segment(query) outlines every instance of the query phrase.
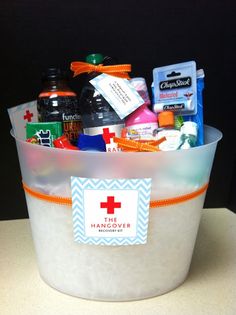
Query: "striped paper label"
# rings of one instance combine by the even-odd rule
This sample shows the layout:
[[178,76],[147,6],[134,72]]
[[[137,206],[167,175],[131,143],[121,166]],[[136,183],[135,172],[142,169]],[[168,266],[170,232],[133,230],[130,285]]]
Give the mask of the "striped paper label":
[[151,186],[151,178],[137,179],[96,179],[76,177],[71,177],[74,238],[76,242],[87,244],[104,245],[124,245],[145,244],[147,241],[147,234],[149,213],[149,209]]

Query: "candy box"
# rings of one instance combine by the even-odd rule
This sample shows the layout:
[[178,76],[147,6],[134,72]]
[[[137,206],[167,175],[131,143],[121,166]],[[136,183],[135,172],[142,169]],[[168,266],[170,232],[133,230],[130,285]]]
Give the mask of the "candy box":
[[31,139],[32,137],[36,137],[37,139],[39,144],[44,146],[51,147],[53,146],[53,141],[62,135],[62,123],[60,122],[34,122],[29,122],[27,123],[26,124],[26,137],[27,139]]

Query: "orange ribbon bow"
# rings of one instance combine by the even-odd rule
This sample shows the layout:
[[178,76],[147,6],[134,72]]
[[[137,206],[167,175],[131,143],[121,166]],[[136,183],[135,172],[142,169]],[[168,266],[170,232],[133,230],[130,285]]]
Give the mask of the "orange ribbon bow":
[[131,70],[131,65],[129,64],[114,65],[106,66],[101,65],[103,64],[97,65],[95,65],[84,62],[72,62],[71,65],[71,69],[74,73],[74,77],[82,73],[91,72],[96,71],[94,72],[99,72],[104,73],[122,78],[129,78],[128,72],[132,71]]
[[158,140],[155,140],[147,142],[143,142],[132,140],[125,138],[123,138],[113,137],[113,141],[118,144],[118,147],[127,152],[156,152],[160,151],[158,147],[157,146],[161,143],[166,140],[166,139],[167,138],[163,137]]

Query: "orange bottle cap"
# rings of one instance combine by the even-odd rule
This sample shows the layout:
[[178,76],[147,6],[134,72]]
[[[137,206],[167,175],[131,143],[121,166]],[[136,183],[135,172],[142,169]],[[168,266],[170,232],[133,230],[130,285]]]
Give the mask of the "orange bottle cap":
[[174,113],[171,111],[163,111],[159,113],[158,117],[159,127],[174,127]]

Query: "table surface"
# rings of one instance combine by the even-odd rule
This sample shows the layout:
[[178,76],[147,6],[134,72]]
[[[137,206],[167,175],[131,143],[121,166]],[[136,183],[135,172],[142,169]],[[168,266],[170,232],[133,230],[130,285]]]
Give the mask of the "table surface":
[[224,208],[219,209],[204,209],[201,221],[189,275],[185,282],[175,290],[158,297],[132,302],[100,302],[81,299],[61,293],[47,285],[39,276],[34,249],[31,236],[30,224],[28,219],[5,221],[0,221],[0,314],[5,315],[91,315],[165,315],[236,315],[236,214]]

